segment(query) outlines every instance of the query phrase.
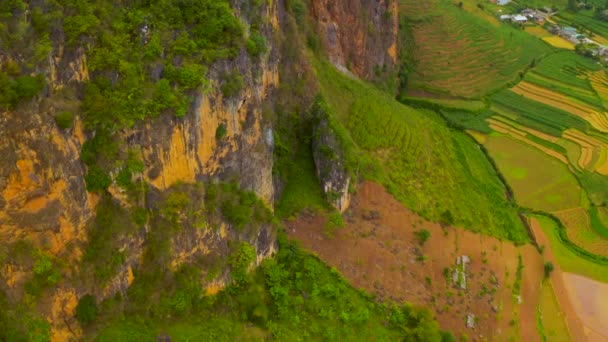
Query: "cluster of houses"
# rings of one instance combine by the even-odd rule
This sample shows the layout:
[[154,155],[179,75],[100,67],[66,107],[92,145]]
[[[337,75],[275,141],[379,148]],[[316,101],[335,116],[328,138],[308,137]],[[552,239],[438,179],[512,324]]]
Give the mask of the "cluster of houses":
[[608,46],[602,45],[580,33],[576,28],[572,27],[562,27],[554,25],[549,28],[549,32],[560,36],[576,45],[580,44],[584,44],[587,51],[593,56],[602,57],[605,61],[608,56]]
[[[573,27],[561,27],[557,25],[551,25],[548,29],[548,31],[563,38],[577,46],[577,52],[583,55],[599,59],[603,62],[608,63],[608,46],[600,44],[586,36]],[[545,24],[549,18],[557,13],[551,8],[545,7],[541,9],[533,9],[527,8],[515,14],[503,14],[499,16],[500,20],[504,22],[510,22],[522,25],[528,23],[535,23],[541,25]],[[499,5],[506,5],[512,0],[488,0]],[[502,10],[497,11],[502,13]]]
[[548,30],[553,34],[558,35],[574,44],[586,43],[587,44],[597,44],[592,40],[588,38],[583,34],[578,32],[576,28],[572,27],[561,27],[556,25],[552,25]]
[[541,25],[545,23],[549,17],[555,14],[550,8],[543,8],[542,10],[532,9],[523,9],[520,13],[516,14],[508,14],[500,15],[500,21],[509,21],[520,24],[524,24],[530,21],[536,22],[536,23]]

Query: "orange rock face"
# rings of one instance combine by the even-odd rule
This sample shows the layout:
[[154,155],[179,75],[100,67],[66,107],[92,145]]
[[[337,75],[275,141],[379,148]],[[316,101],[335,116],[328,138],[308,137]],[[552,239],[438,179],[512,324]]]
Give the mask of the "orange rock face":
[[324,46],[330,59],[338,68],[347,69],[363,79],[375,79],[378,70],[392,70],[397,62],[398,15],[397,8],[397,1],[377,0],[342,0],[338,1],[330,0],[313,0],[312,4],[311,13],[318,25],[322,36]]

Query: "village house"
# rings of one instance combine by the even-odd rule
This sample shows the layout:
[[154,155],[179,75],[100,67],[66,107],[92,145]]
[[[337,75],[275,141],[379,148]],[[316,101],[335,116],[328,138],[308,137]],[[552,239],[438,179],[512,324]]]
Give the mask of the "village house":
[[561,36],[566,39],[570,41],[576,41],[576,37],[578,34],[577,30],[575,28],[571,27],[564,27],[560,29],[559,34]]
[[513,15],[511,18],[512,21],[518,23],[522,24],[527,22],[528,20],[528,18],[526,16],[518,14],[519,15]]

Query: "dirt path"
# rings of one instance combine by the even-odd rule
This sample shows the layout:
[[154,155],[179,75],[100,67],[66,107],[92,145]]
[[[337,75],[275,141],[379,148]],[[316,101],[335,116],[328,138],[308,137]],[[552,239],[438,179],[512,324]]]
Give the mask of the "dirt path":
[[539,305],[541,286],[542,288],[542,275],[539,275],[539,270],[543,270],[544,264],[543,259],[535,248],[526,248],[532,246],[527,246],[522,249],[522,257],[524,265],[522,281],[522,300],[526,302],[520,308],[520,332],[521,340],[525,342],[532,341],[541,341],[537,328],[536,319],[537,309]]
[[[535,317],[542,275],[542,257],[532,245],[517,248],[511,243],[451,227],[444,227],[427,221],[405,208],[379,185],[372,183],[364,183],[353,197],[351,209],[345,214],[347,225],[335,232],[335,237],[328,237],[325,228],[326,219],[322,216],[306,215],[285,224],[290,237],[299,240],[304,247],[315,252],[330,265],[337,268],[354,286],[365,289],[382,299],[390,299],[409,302],[430,308],[442,327],[459,335],[463,333],[468,335],[470,341],[494,340],[501,341],[510,340],[539,341]],[[521,284],[521,304],[517,304],[518,298],[513,288],[516,281],[518,257],[521,253],[524,263]],[[471,258],[465,269],[466,288],[462,289],[458,283],[460,279],[456,259],[464,255]],[[429,230],[431,237],[423,246],[414,234],[421,229]],[[474,315],[475,328],[466,327],[467,315]]]
[[584,325],[576,312],[565,283],[563,273],[552,252],[550,245],[550,243],[536,219],[531,219],[530,224],[536,241],[539,246],[545,246],[543,254],[545,260],[553,263],[554,269],[550,277],[551,282],[559,305],[564,314],[570,335],[574,341],[589,341],[588,337],[585,333]]

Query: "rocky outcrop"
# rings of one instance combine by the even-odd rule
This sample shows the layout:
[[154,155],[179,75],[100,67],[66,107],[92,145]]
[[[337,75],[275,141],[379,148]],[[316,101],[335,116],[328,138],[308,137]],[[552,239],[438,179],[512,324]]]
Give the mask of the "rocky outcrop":
[[398,13],[397,0],[343,0],[339,1],[327,0],[312,0],[311,5],[311,13],[318,25],[324,47],[332,63],[340,69],[349,71],[364,79],[372,80],[392,71],[397,63]]
[[342,213],[350,206],[350,196],[351,176],[349,171],[344,148],[344,143],[338,135],[330,120],[327,107],[322,100],[318,99],[314,105],[312,110],[314,118],[312,141],[313,156],[319,181],[328,201],[334,208]]
[[52,114],[54,110],[52,102],[43,100],[20,108],[18,112],[0,112],[0,197],[0,242],[7,244],[24,240],[31,241],[34,245],[43,246],[54,254],[60,254],[71,242],[84,240],[86,223],[94,214],[97,196],[86,191],[84,180],[85,171],[79,157],[79,153],[84,137],[81,123],[77,120],[72,130],[60,130],[55,123]]
[[[125,257],[115,276],[103,284],[96,284],[78,279],[83,252],[87,242],[88,230],[96,211],[99,195],[87,192],[84,179],[86,168],[80,156],[82,146],[92,133],[84,131],[81,121],[76,115],[73,128],[60,129],[53,118],[61,111],[79,112],[81,87],[89,78],[85,50],[67,52],[61,46],[52,53],[46,73],[47,90],[37,98],[13,110],[0,112],[0,241],[7,246],[18,241],[28,241],[32,246],[64,261],[67,266],[62,271],[63,279],[40,309],[52,324],[54,340],[66,340],[78,330],[66,325],[65,316],[71,316],[78,297],[93,292],[99,300],[127,290],[134,280],[134,270],[141,265],[150,227],[147,223],[134,234],[122,237],[116,247]],[[143,157],[145,169],[138,177],[145,182],[147,198],[139,199],[137,205],[155,211],[156,200],[177,184],[190,184],[222,181],[237,182],[240,188],[252,191],[271,208],[274,201],[273,178],[273,132],[269,117],[262,110],[272,105],[272,95],[279,82],[279,58],[274,36],[279,30],[279,1],[262,7],[263,14],[268,20],[260,29],[269,43],[268,51],[260,57],[250,57],[245,48],[235,59],[220,61],[210,66],[206,76],[211,85],[196,94],[188,114],[182,118],[166,115],[140,123],[119,133],[125,150],[135,151]],[[172,254],[169,264],[174,268],[201,258],[226,259],[230,251],[228,241],[246,241],[256,248],[258,264],[276,252],[276,233],[274,225],[264,224],[251,231],[238,231],[227,222],[208,229],[187,228],[171,238]],[[20,297],[25,282],[32,277],[31,265],[19,265],[10,261],[0,267],[0,288],[13,297]],[[236,73],[242,77],[242,87],[226,98],[220,89],[227,73]],[[132,206],[125,192],[114,184],[108,191],[114,200],[126,207]],[[224,273],[205,286],[219,290],[230,277],[226,267]],[[235,5],[235,13],[240,16],[240,9]],[[247,18],[240,18],[247,27]],[[218,135],[220,127],[224,134]]]
[[[80,331],[72,316],[79,297],[91,292],[100,300],[119,292],[125,293],[137,277],[137,268],[142,265],[146,246],[153,228],[150,222],[142,223],[116,242],[116,251],[124,254],[124,260],[113,277],[103,284],[81,279],[83,254],[98,204],[103,197],[87,191],[84,179],[87,169],[81,158],[82,145],[95,133],[84,131],[82,120],[76,114],[71,128],[61,129],[55,122],[55,115],[63,110],[78,114],[84,84],[90,78],[85,48],[69,49],[55,41],[45,69],[48,88],[36,98],[10,111],[0,112],[0,239],[4,246],[26,240],[34,250],[40,250],[62,262],[62,279],[38,308],[52,325],[54,340],[78,339]],[[125,208],[140,207],[150,211],[159,210],[159,202],[178,186],[195,187],[200,184],[235,181],[241,189],[252,191],[271,209],[276,197],[273,176],[274,133],[271,118],[274,92],[279,86],[280,59],[277,35],[283,18],[281,1],[266,1],[262,7],[265,19],[260,30],[268,42],[268,51],[259,58],[251,58],[244,47],[236,58],[217,62],[209,67],[206,77],[211,86],[191,95],[194,99],[187,115],[179,118],[168,114],[138,123],[133,127],[119,132],[117,136],[123,143],[122,149],[134,152],[143,159],[144,170],[132,176],[147,189],[135,202],[116,184],[110,185],[108,197]],[[333,63],[364,78],[373,79],[377,68],[392,69],[396,61],[396,1],[314,0],[310,9],[321,30],[323,42]],[[186,222],[180,231],[170,238],[171,254],[168,267],[175,269],[201,259],[226,260],[230,252],[230,242],[246,241],[256,248],[256,265],[276,252],[276,227],[270,223],[260,224],[253,229],[239,230],[227,222],[212,222],[206,217],[204,222]],[[329,202],[342,213],[349,206],[351,181],[343,144],[325,112],[320,107],[314,129],[313,149],[318,175]],[[22,264],[9,260],[0,266],[0,288],[14,298],[20,298],[25,283],[32,278],[32,262]],[[209,294],[222,289],[231,277],[226,266],[216,278],[201,280]],[[242,77],[242,88],[227,97],[220,91],[227,73],[235,73]],[[233,8],[244,24],[248,26],[246,15],[240,13],[241,2],[233,1]],[[205,207],[204,198],[190,203],[194,207]],[[299,67],[297,73],[312,73],[310,69]],[[118,168],[110,172],[114,177],[120,172]]]

